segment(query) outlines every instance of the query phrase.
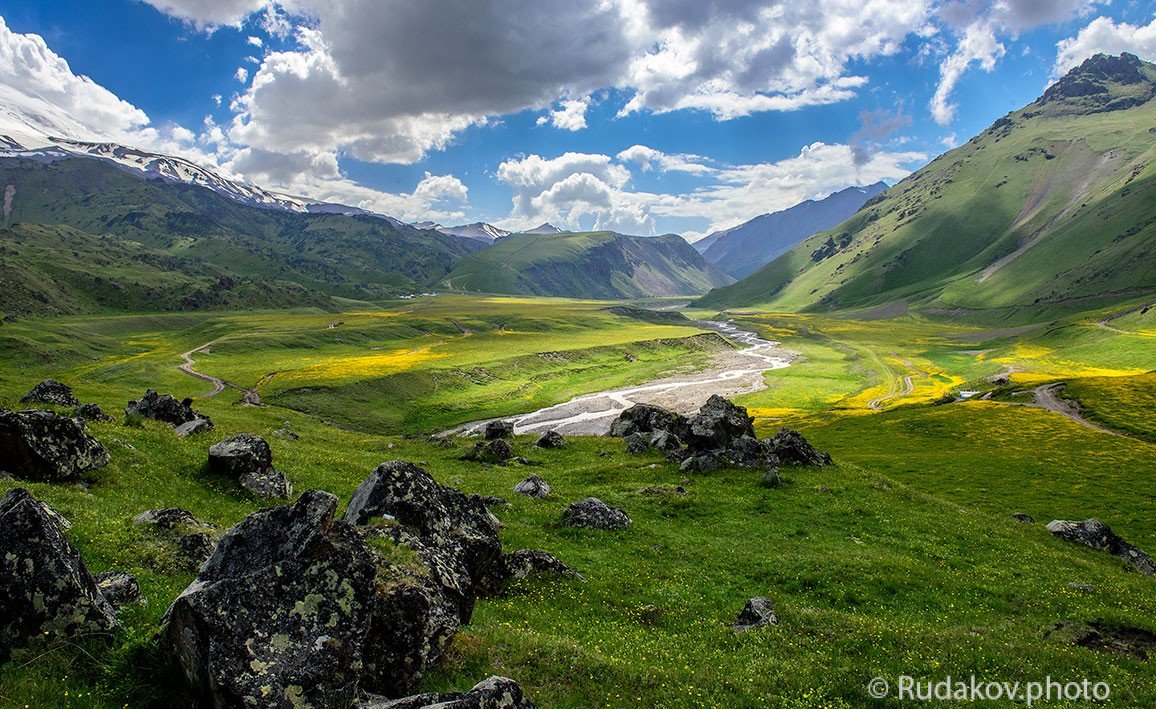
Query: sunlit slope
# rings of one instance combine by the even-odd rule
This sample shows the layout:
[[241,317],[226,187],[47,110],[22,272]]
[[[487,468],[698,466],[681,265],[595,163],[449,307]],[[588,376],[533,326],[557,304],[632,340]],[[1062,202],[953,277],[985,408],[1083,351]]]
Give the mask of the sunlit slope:
[[447,278],[444,284],[454,289],[483,292],[591,298],[624,298],[658,296],[697,295],[734,280],[703,259],[687,242],[677,236],[637,237],[603,231],[554,234],[515,234],[461,260]]
[[908,177],[835,229],[813,236],[787,254],[737,284],[708,294],[700,303],[712,307],[770,303],[776,308],[799,311],[870,307],[900,301],[928,312],[990,310],[1023,315],[1038,308],[1081,309],[1156,293],[1156,101],[1156,67],[1126,55],[1122,58],[1096,57],[1071,72],[1034,103],[995,122],[988,130]]

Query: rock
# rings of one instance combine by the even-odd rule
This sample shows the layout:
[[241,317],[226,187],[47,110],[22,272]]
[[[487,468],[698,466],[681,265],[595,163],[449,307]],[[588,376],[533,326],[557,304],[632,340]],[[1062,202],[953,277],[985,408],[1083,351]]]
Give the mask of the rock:
[[638,494],[657,497],[660,496],[684,496],[688,493],[682,485],[677,486],[665,485],[653,485],[639,490]]
[[493,596],[501,595],[508,584],[516,580],[532,576],[567,577],[580,577],[568,566],[549,553],[538,550],[519,550],[503,554],[490,568],[479,587],[479,592],[484,595]]
[[488,441],[509,438],[514,435],[514,425],[512,421],[499,420],[488,422],[484,429],[484,438]]
[[18,479],[43,482],[56,482],[82,479],[109,462],[108,452],[100,443],[85,432],[81,421],[60,416],[51,411],[37,410],[16,412],[0,409],[0,458],[6,471]]
[[733,465],[744,467],[778,467],[778,459],[770,449],[770,444],[764,441],[759,441],[751,436],[744,435],[731,441],[727,448],[723,449],[720,455]]
[[209,450],[208,465],[211,472],[227,476],[235,480],[243,487],[263,498],[273,498],[290,499],[292,494],[292,485],[286,476],[273,468],[271,448],[262,437],[250,434],[239,434],[230,437],[212,446]]
[[543,434],[536,442],[536,447],[546,449],[563,448],[566,444],[564,437],[556,431],[550,430]]
[[770,450],[781,462],[792,465],[828,466],[834,464],[829,454],[819,451],[809,444],[805,438],[795,430],[781,428],[770,441]]
[[1094,593],[1096,589],[1093,585],[1084,583],[1070,582],[1065,585],[1066,587],[1072,590],[1088,594]]
[[459,458],[465,460],[485,463],[503,465],[514,457],[514,451],[507,441],[501,438],[488,441],[478,441],[470,451]]
[[652,433],[656,431],[667,431],[674,434],[680,438],[685,438],[689,428],[688,420],[684,416],[657,406],[646,404],[638,404],[624,411],[612,422],[609,435],[613,437],[625,437],[634,433]]
[[668,431],[656,431],[651,434],[649,443],[653,447],[665,451],[673,451],[682,448],[682,442],[678,436]]
[[242,395],[241,402],[243,405],[252,406],[261,406],[262,404],[261,398],[258,392],[254,390],[245,390]]
[[129,402],[125,410],[126,416],[145,418],[161,421],[175,427],[198,418],[208,418],[191,409],[190,400],[178,401],[172,396],[167,394],[159,394],[154,390],[148,388],[141,399]]
[[600,530],[615,530],[624,528],[632,523],[629,517],[621,510],[610,506],[596,498],[590,497],[575,502],[565,509],[563,513],[563,523],[567,526]]
[[680,465],[680,471],[685,473],[704,472],[710,472],[718,469],[721,465],[721,459],[713,452],[707,451],[692,455],[684,459]]
[[110,422],[114,419],[102,410],[100,406],[94,403],[85,403],[75,408],[73,412],[75,416],[88,421]]
[[712,395],[696,416],[690,420],[688,433],[683,438],[692,451],[702,451],[728,449],[736,439],[745,436],[755,440],[755,434],[751,418],[744,407],[738,406],[718,395]]
[[283,427],[274,431],[274,435],[290,440],[299,440],[299,435],[293,431],[289,421],[284,422]]
[[762,477],[761,484],[765,487],[771,488],[773,489],[782,487],[783,483],[779,469],[776,467],[767,470]]
[[347,706],[356,699],[364,644],[374,609],[376,569],[366,542],[352,526],[334,519],[338,498],[322,491],[309,490],[293,504],[254,513],[227,532],[194,581],[169,608],[163,621],[164,633],[191,687],[201,695],[203,703],[214,706]]
[[177,435],[182,438],[187,437],[201,433],[214,430],[214,426],[210,420],[205,418],[198,418],[176,426],[174,430]]
[[551,486],[537,475],[530,475],[518,483],[513,488],[513,492],[540,499],[550,496],[551,490]]
[[117,625],[115,611],[103,596],[76,549],[64,536],[61,516],[20,488],[12,488],[0,501],[0,663],[7,661],[13,650],[28,645],[31,640],[67,638],[109,631]]
[[65,407],[77,407],[82,404],[75,396],[69,386],[51,379],[46,379],[36,385],[20,399],[20,403],[36,403],[53,405]]
[[473,687],[469,692],[427,693],[394,700],[370,696],[362,702],[361,709],[536,709],[536,705],[526,697],[517,683],[505,677],[492,676]]
[[647,452],[650,446],[649,441],[649,436],[642,433],[633,433],[623,437],[626,447],[627,454],[639,454]]
[[1034,519],[1032,516],[1025,513],[1013,513],[1010,517],[1012,519],[1022,523],[1034,523]]
[[170,551],[178,567],[190,570],[196,570],[210,557],[216,545],[220,532],[218,527],[198,519],[189,512],[179,508],[148,509],[133,520],[135,525],[147,527]]
[[736,633],[741,633],[755,628],[778,624],[778,620],[772,605],[768,599],[763,597],[753,597],[748,600],[742,611],[738,614],[732,627]]
[[501,507],[506,507],[510,505],[509,501],[502,497],[489,495],[473,495],[488,508]]
[[110,571],[93,575],[94,579],[99,590],[114,609],[118,610],[126,606],[143,600],[139,583],[135,576],[124,572]]
[[1048,531],[1058,538],[1112,554],[1145,575],[1156,576],[1156,564],[1150,556],[1138,548],[1125,541],[1117,535],[1104,523],[1094,519],[1081,521],[1054,520],[1047,525]]

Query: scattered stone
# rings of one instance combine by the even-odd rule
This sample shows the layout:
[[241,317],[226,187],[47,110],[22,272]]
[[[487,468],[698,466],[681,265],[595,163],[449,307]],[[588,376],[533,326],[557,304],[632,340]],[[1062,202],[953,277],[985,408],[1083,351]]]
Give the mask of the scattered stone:
[[629,517],[622,510],[610,506],[597,498],[589,497],[573,503],[563,511],[563,523],[567,526],[600,530],[616,530],[624,528],[631,524]]
[[176,426],[174,430],[177,435],[182,438],[189,437],[196,434],[214,430],[214,426],[210,420],[203,418],[198,418],[191,421]]
[[537,475],[530,475],[518,483],[513,488],[513,492],[540,499],[550,496],[551,490],[551,486]]
[[718,395],[712,395],[696,416],[690,420],[688,433],[683,437],[690,449],[696,451],[705,451],[727,449],[738,439],[744,437],[755,440],[752,418],[748,415],[745,407],[737,406],[725,398]]
[[178,508],[147,509],[133,520],[135,525],[148,527],[155,536],[166,544],[178,566],[183,569],[196,570],[212,555],[221,530],[216,526],[198,519],[188,511]]
[[492,676],[473,687],[469,692],[428,693],[392,700],[383,697],[369,696],[362,702],[361,709],[536,709],[536,705],[526,697],[517,683],[510,679],[498,676]]
[[261,398],[258,392],[254,390],[245,390],[242,395],[241,402],[243,405],[252,406],[261,406],[262,404]]
[[13,650],[27,645],[35,639],[54,639],[109,631],[117,625],[115,611],[103,596],[76,549],[65,537],[60,515],[22,488],[12,488],[0,501],[0,663],[7,661]]
[[504,498],[498,496],[486,495],[475,495],[487,508],[502,507],[510,506],[510,502]]
[[763,597],[754,597],[749,599],[743,609],[738,615],[732,628],[737,634],[757,628],[777,624],[778,620],[770,600]]
[[139,584],[135,576],[124,572],[113,571],[94,574],[94,579],[99,590],[114,609],[119,610],[125,606],[143,601]]
[[668,431],[657,431],[652,433],[649,441],[651,446],[657,449],[665,451],[672,451],[680,449],[683,445],[678,436]]
[[491,464],[504,465],[514,456],[514,451],[508,442],[504,439],[499,438],[494,440],[476,442],[473,448],[459,459]]
[[292,494],[292,485],[286,476],[273,468],[271,448],[262,437],[250,434],[239,434],[230,437],[214,445],[209,449],[208,460],[209,470],[214,473],[225,475],[235,480],[242,486],[262,498],[273,498],[290,499]]
[[510,460],[513,462],[516,462],[524,466],[535,467],[541,467],[542,463],[537,461],[533,461],[522,456],[516,456]]
[[1025,513],[1013,513],[1010,518],[1019,522],[1030,524],[1035,522],[1034,518],[1030,515]]
[[112,422],[112,417],[105,413],[98,404],[92,403],[84,403],[74,409],[74,415],[87,421]]
[[497,596],[502,594],[508,584],[516,580],[532,576],[565,577],[581,578],[576,572],[552,555],[541,550],[521,550],[513,552],[504,553],[490,568],[479,586],[479,592],[488,596]]
[[1121,538],[1112,531],[1109,526],[1095,519],[1089,519],[1081,521],[1054,520],[1047,525],[1048,531],[1058,538],[1112,554],[1143,574],[1156,577],[1156,562],[1146,553]]
[[69,386],[51,379],[47,379],[35,385],[35,386],[21,398],[20,403],[33,403],[46,404],[67,407],[77,407],[82,404],[75,396]]
[[680,471],[684,473],[709,472],[716,470],[721,466],[720,458],[713,452],[708,451],[689,456],[682,461],[680,465]]
[[626,447],[627,454],[639,454],[647,452],[650,446],[649,440],[649,436],[636,432],[623,437]]
[[42,482],[72,481],[82,479],[109,462],[108,452],[98,441],[86,433],[80,420],[63,417],[51,411],[35,410],[16,412],[0,409],[0,459],[9,473],[18,479]]
[[656,431],[666,431],[684,439],[689,431],[689,423],[686,417],[661,407],[647,404],[638,404],[624,411],[612,422],[609,435],[613,437],[625,437],[634,433],[652,433]]
[[776,467],[767,470],[762,477],[761,482],[762,486],[774,489],[782,487],[783,481],[781,477],[780,470]]
[[786,464],[795,465],[828,466],[834,464],[829,454],[816,450],[799,432],[789,429],[781,428],[770,441],[770,451],[781,461]]
[[563,436],[555,430],[550,430],[543,434],[536,443],[536,447],[546,449],[560,448],[565,446],[566,442]]
[[292,430],[290,422],[284,422],[283,427],[274,431],[274,435],[290,440],[299,440],[300,436]]
[[191,406],[191,400],[177,401],[173,396],[166,394],[158,394],[155,390],[147,389],[141,399],[129,402],[125,410],[126,416],[145,418],[161,421],[175,427],[198,418],[208,418],[193,410]]
[[1072,645],[1110,654],[1146,661],[1152,653],[1156,652],[1156,633],[1139,627],[1110,625],[1102,621],[1093,621],[1088,623],[1076,622],[1066,622],[1058,623],[1045,633],[1045,638]]
[[514,426],[513,422],[504,420],[489,421],[484,428],[484,438],[488,441],[509,438],[514,435]]

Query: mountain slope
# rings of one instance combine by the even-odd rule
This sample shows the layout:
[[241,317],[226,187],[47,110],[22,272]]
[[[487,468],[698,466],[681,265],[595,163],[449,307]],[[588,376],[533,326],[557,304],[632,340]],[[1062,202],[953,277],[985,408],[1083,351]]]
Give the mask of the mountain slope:
[[608,299],[699,294],[732,280],[707,262],[688,244],[678,236],[641,237],[605,232],[579,232],[550,234],[513,234],[459,262],[443,283],[449,288],[482,292]]
[[1040,318],[1050,312],[1081,309],[1156,294],[1156,100],[1156,67],[1127,54],[1118,57],[1096,56],[1070,72],[1033,103],[996,121],[989,129],[895,185],[838,227],[811,237],[741,282],[700,299],[702,306],[725,307],[762,303],[786,310],[826,310],[869,307],[895,303],[933,313],[963,315],[982,310],[1004,319]]
[[471,224],[449,227],[435,226],[437,230],[445,234],[478,240],[487,243],[491,243],[508,235],[509,232],[484,222],[477,222]]
[[743,278],[788,250],[803,239],[817,232],[832,228],[854,214],[866,201],[887,189],[886,183],[880,182],[864,187],[850,187],[832,194],[821,200],[808,200],[787,209],[759,216],[738,226],[712,234],[694,245],[709,261],[735,278]]

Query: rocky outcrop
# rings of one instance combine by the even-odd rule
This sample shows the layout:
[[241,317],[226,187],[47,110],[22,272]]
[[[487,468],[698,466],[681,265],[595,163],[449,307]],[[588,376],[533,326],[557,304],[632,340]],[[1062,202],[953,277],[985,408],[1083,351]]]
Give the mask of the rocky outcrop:
[[271,498],[290,499],[292,495],[292,485],[286,476],[273,468],[271,448],[262,437],[250,434],[239,434],[230,437],[212,446],[209,450],[208,465],[211,472],[229,477],[258,496],[267,499]]
[[566,440],[561,434],[554,430],[550,430],[541,435],[535,444],[537,448],[548,449],[563,448],[566,444]]
[[815,448],[798,432],[790,429],[783,428],[778,431],[770,441],[770,450],[781,462],[792,465],[827,466],[834,464],[830,455]]
[[635,433],[651,433],[659,431],[666,431],[672,433],[680,438],[685,438],[689,431],[689,422],[686,417],[658,406],[646,404],[638,404],[622,412],[611,425],[609,435],[613,437],[625,437]]
[[526,697],[518,684],[510,679],[498,676],[492,676],[472,687],[468,692],[428,693],[392,700],[380,697],[368,697],[359,705],[364,709],[536,709],[536,705]]
[[590,497],[577,501],[565,509],[563,513],[563,524],[567,526],[599,530],[615,530],[625,528],[631,524],[629,517],[622,510],[610,506],[597,498]]
[[86,421],[105,422],[110,422],[114,419],[102,410],[100,406],[94,403],[85,403],[74,408],[74,415]]
[[514,435],[514,425],[512,421],[499,420],[488,422],[484,429],[484,438],[488,441],[510,438]]
[[159,394],[154,390],[148,388],[141,399],[129,402],[125,410],[126,416],[132,418],[136,417],[152,419],[166,423],[174,427],[201,418],[209,421],[207,416],[202,415],[192,409],[190,400],[178,401],[172,396],[167,394]]
[[684,445],[677,435],[668,431],[656,431],[651,433],[650,441],[649,442],[651,447],[667,452],[679,450]]
[[736,439],[744,437],[754,440],[753,419],[747,414],[747,410],[718,395],[712,395],[702,407],[697,415],[690,420],[688,432],[685,436],[680,436],[691,450],[698,451],[727,450]]
[[59,514],[21,488],[13,488],[0,501],[0,663],[8,660],[13,650],[28,645],[30,641],[69,638],[109,631],[117,625],[115,611],[102,594],[77,551],[64,535],[67,523]]
[[366,542],[352,526],[334,519],[338,498],[322,491],[305,491],[295,504],[252,514],[225,534],[195,580],[167,610],[164,633],[191,687],[200,694],[204,703],[214,706],[348,706],[357,698],[365,642],[374,608],[376,571]]
[[198,519],[189,512],[179,508],[165,508],[148,510],[135,517],[134,524],[149,530],[153,536],[165,546],[178,568],[186,570],[196,570],[211,556],[220,535],[220,529],[216,526]]
[[625,444],[626,452],[633,455],[645,453],[650,449],[650,436],[644,433],[636,432],[622,438]]
[[1136,570],[1148,576],[1156,576],[1156,563],[1148,554],[1124,540],[1112,531],[1109,526],[1095,519],[1081,521],[1054,520],[1047,525],[1048,531],[1058,538],[1109,553],[1123,561]]
[[0,409],[0,462],[8,473],[19,479],[44,482],[70,481],[83,479],[109,462],[109,455],[100,443],[85,432],[82,421],[60,416],[51,411],[37,410],[16,412]]
[[470,451],[459,458],[463,460],[500,465],[504,465],[516,456],[510,444],[504,438],[496,438],[488,441],[478,441]]
[[20,399],[21,403],[32,403],[45,404],[66,407],[78,407],[82,404],[75,396],[69,386],[51,379],[46,379],[36,385]]
[[551,486],[545,481],[537,475],[530,475],[518,483],[513,488],[513,492],[540,499],[550,496],[551,491]]
[[778,620],[770,600],[763,597],[754,597],[749,599],[736,618],[732,628],[737,634],[756,628],[777,624]]
[[509,584],[516,580],[533,576],[550,577],[566,577],[581,578],[575,571],[552,555],[541,550],[519,550],[503,554],[490,568],[479,586],[480,593],[489,596],[500,596]]

